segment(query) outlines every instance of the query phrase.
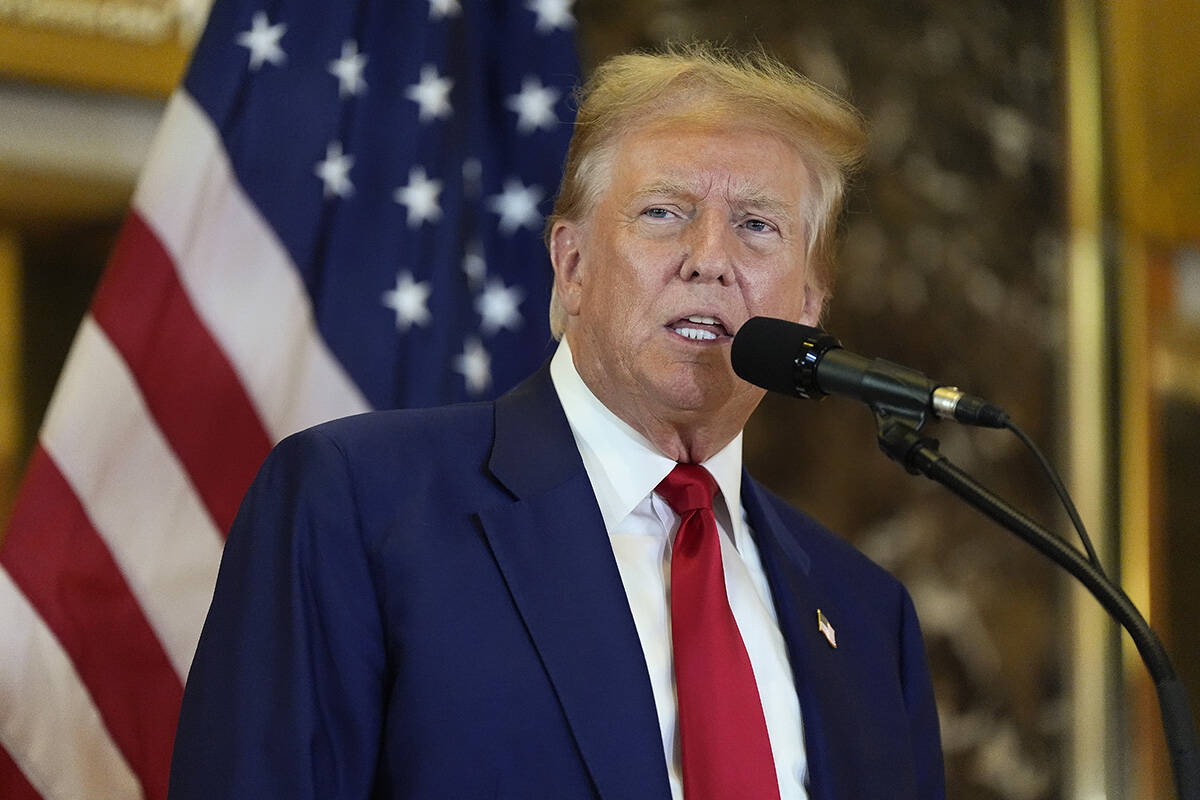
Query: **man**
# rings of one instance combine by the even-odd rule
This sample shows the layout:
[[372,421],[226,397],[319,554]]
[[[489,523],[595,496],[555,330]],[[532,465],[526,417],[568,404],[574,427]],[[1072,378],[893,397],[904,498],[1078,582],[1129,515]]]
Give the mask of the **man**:
[[938,798],[944,794],[936,714],[915,613],[902,586],[847,545],[758,486],[741,469],[741,429],[764,393],[732,375],[728,347],[739,325],[758,314],[816,324],[828,292],[831,243],[846,173],[862,152],[858,117],[838,100],[765,57],[745,59],[694,48],[665,55],[620,56],[600,68],[584,90],[561,191],[546,234],[556,274],[551,324],[562,341],[551,363],[497,403],[366,415],[321,426],[281,442],[250,489],[228,541],[214,600],[186,689],[172,772],[172,797],[682,798]]

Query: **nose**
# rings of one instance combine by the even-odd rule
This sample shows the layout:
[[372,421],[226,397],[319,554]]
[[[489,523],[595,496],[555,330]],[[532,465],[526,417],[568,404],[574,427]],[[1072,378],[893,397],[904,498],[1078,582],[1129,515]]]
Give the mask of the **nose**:
[[736,244],[734,230],[724,214],[709,212],[697,215],[688,227],[687,246],[680,268],[680,276],[687,281],[715,281],[721,285],[729,285],[733,278],[733,265],[732,248]]

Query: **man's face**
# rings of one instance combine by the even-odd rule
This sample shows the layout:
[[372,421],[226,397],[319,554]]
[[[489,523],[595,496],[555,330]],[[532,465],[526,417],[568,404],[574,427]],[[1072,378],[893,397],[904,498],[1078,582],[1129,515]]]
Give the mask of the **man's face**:
[[806,227],[804,219],[809,181],[798,152],[778,137],[744,127],[700,128],[659,123],[631,132],[618,142],[606,188],[583,223],[559,222],[550,237],[557,287],[567,313],[566,333],[579,373],[599,399],[634,427],[645,431],[647,423],[693,424],[710,416],[731,420],[739,430],[764,393],[734,376],[729,362],[732,337],[748,318],[762,314],[815,325],[823,299],[814,287],[806,255]]

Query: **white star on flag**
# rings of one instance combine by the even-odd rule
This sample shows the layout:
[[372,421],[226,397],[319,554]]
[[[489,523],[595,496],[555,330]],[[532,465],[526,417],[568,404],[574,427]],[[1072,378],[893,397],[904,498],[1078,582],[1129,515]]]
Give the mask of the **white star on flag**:
[[462,268],[468,279],[469,286],[473,289],[482,284],[486,277],[486,264],[481,243],[477,240],[471,240],[466,247],[463,259]]
[[481,294],[476,298],[474,306],[482,318],[480,329],[486,335],[491,335],[503,328],[515,330],[521,326],[523,320],[518,310],[519,305],[524,298],[524,291],[518,286],[505,287],[502,281],[494,279],[489,281]]
[[443,216],[439,201],[439,196],[442,189],[442,181],[429,179],[423,167],[413,167],[410,171],[408,184],[395,190],[392,198],[407,209],[407,223],[410,228],[417,228],[425,221],[436,222]]
[[421,69],[419,83],[409,85],[406,94],[407,98],[419,104],[419,120],[423,122],[451,116],[452,111],[449,95],[454,83],[452,79],[439,76],[436,65],[426,64]]
[[238,34],[237,43],[249,49],[250,55],[249,69],[256,72],[265,61],[277,66],[281,66],[286,60],[286,55],[278,43],[286,30],[286,24],[282,23],[271,25],[265,12],[259,11],[253,16],[251,29]]
[[575,20],[570,10],[575,0],[528,0],[525,7],[534,12],[538,17],[534,28],[540,33],[550,33],[557,29],[570,29],[574,24]]
[[329,62],[327,70],[339,80],[339,97],[358,95],[365,90],[366,84],[362,75],[368,56],[358,53],[357,44],[354,40],[348,40],[343,44],[340,58]]
[[517,129],[519,133],[529,133],[540,128],[552,129],[557,120],[553,108],[561,93],[553,87],[545,87],[536,75],[528,75],[523,79],[521,91],[506,98],[506,107],[518,114]]
[[324,185],[324,196],[349,197],[353,192],[353,185],[349,178],[349,171],[355,162],[353,157],[343,153],[341,142],[335,141],[327,146],[325,159],[315,165],[314,172],[322,181]]
[[430,8],[429,17],[432,21],[462,14],[459,0],[429,0]]
[[432,320],[427,304],[431,291],[430,282],[415,282],[411,273],[407,271],[397,273],[395,288],[384,293],[382,297],[383,304],[395,312],[397,329],[406,333],[413,324],[424,327]]
[[454,358],[454,370],[464,376],[467,389],[469,393],[477,395],[487,390],[491,383],[490,362],[490,356],[477,338],[469,337],[464,343],[464,352]]
[[543,220],[537,206],[545,194],[538,185],[524,186],[518,178],[508,178],[505,183],[502,193],[488,198],[488,209],[500,215],[499,230],[509,236],[522,226],[537,230]]

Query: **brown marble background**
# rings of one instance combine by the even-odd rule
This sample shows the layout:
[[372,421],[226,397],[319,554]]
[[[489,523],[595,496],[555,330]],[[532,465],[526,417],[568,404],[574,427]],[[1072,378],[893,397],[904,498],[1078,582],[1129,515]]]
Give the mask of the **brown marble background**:
[[[579,46],[585,69],[612,53],[694,37],[767,50],[851,99],[867,116],[873,133],[869,163],[851,193],[837,290],[826,326],[853,350],[911,365],[1001,404],[1055,459],[1063,324],[1061,55],[1056,4],[1042,0],[868,0],[848,5],[796,0],[578,0]],[[1061,796],[1064,731],[1065,599],[1053,568],[1031,549],[924,478],[910,477],[878,451],[867,407],[834,398],[818,403],[770,397],[747,430],[746,457],[752,471],[771,487],[855,543],[907,582],[921,616],[935,674],[951,798],[1037,800]],[[944,423],[929,427],[950,458],[1037,518],[1057,527],[1061,518],[1036,466],[1008,433],[964,429]]]

